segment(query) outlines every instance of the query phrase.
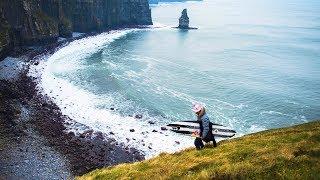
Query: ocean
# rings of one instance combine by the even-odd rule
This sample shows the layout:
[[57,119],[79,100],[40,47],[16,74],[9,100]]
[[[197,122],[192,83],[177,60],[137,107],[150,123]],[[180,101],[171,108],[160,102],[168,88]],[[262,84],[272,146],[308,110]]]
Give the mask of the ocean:
[[[148,159],[162,152],[174,152],[194,145],[191,137],[160,129],[170,122],[196,119],[191,110],[192,101],[204,103],[211,121],[227,126],[237,131],[237,137],[259,131],[293,125],[320,119],[320,0],[282,0],[277,2],[265,0],[206,0],[204,1],[177,3],[162,3],[151,6],[154,26],[144,29],[127,29],[105,33],[77,40],[60,49],[39,66],[44,68],[40,87],[61,109],[63,113],[79,123],[89,126],[95,130],[104,132],[124,145],[136,148],[145,154]],[[171,28],[178,25],[178,19],[183,8],[187,8],[191,26],[200,29],[187,31]],[[70,127],[70,131],[82,131],[74,127]]]

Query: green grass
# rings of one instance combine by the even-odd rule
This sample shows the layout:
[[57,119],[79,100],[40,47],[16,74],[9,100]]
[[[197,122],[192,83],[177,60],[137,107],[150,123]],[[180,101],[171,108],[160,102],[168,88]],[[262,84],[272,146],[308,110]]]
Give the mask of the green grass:
[[172,154],[163,153],[152,159],[130,164],[123,164],[94,171],[76,179],[320,179],[320,121],[317,121],[287,128],[270,130],[248,135],[238,138],[223,141],[219,143],[217,149],[209,146],[202,150],[198,151],[193,148],[190,148],[183,151]]

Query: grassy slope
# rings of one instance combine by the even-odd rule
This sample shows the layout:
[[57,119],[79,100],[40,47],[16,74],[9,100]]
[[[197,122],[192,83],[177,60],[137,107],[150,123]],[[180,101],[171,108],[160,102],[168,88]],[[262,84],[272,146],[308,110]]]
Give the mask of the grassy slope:
[[190,179],[205,179],[209,178],[220,179],[262,179],[320,179],[320,121],[319,121],[291,127],[265,131],[233,139],[220,142],[217,148],[208,147],[202,150],[198,151],[192,148],[173,154],[162,154],[152,159],[131,164],[123,164],[116,166],[94,171],[78,178],[81,179],[145,179],[175,179],[179,178]]

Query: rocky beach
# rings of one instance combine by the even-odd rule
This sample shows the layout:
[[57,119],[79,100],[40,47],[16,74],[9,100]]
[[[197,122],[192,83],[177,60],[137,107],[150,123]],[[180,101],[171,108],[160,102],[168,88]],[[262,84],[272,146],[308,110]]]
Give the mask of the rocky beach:
[[[14,76],[4,77],[1,78],[0,99],[1,97],[1,137],[0,162],[1,166],[0,173],[2,178],[27,177],[31,178],[50,177],[60,179],[82,174],[91,170],[124,162],[130,162],[145,159],[136,149],[129,148],[117,143],[115,139],[108,138],[108,135],[100,132],[96,132],[89,128],[75,122],[62,114],[57,106],[52,102],[35,87],[38,79],[27,76],[28,64],[38,64],[38,61],[54,52],[58,47],[65,45],[62,43],[58,43],[53,45],[43,47],[37,51],[31,51],[17,58],[11,58],[11,61],[19,61],[25,65],[21,66],[15,64],[5,63],[1,65],[1,74],[8,74],[14,70],[15,72]],[[67,133],[65,125],[72,124],[87,130],[81,134]],[[10,61],[10,58],[3,60]]]

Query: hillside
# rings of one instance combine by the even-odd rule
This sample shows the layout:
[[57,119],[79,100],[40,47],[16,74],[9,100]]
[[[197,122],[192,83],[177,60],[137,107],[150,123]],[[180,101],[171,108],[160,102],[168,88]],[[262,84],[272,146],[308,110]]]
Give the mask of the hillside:
[[173,154],[162,153],[158,157],[148,160],[131,164],[125,164],[93,171],[77,179],[125,179],[129,178],[138,179],[175,179],[179,178],[190,179],[205,179],[209,178],[220,179],[299,179],[318,179],[320,176],[320,122],[317,121],[296,126],[265,131],[233,139],[220,142],[217,148],[208,147],[203,150],[198,151],[192,148]]

